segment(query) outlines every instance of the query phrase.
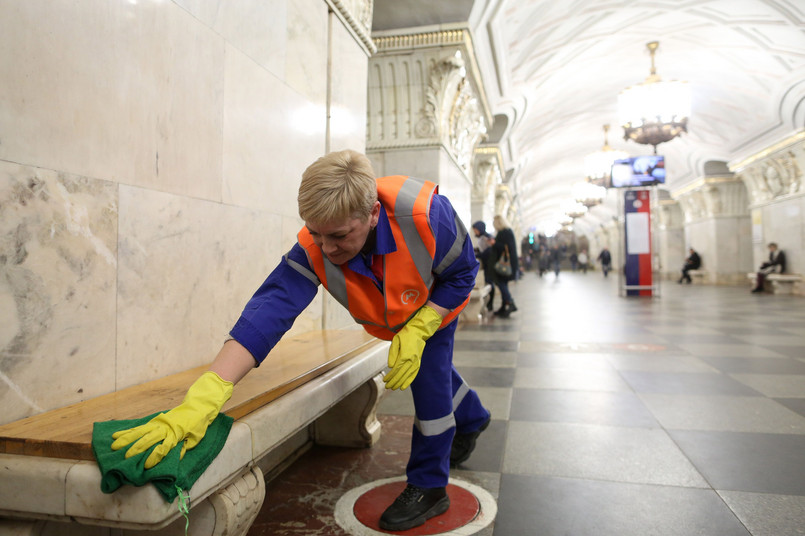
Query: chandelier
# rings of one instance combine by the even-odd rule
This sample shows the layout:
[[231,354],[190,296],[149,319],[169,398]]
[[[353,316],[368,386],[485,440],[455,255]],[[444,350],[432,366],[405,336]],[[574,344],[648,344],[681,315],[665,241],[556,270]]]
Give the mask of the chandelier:
[[572,220],[579,218],[583,216],[587,213],[588,209],[586,206],[577,201],[573,200],[567,200],[561,203],[560,208],[563,214],[568,217]]
[[616,160],[628,158],[628,152],[612,149],[608,144],[607,135],[610,125],[603,125],[604,135],[604,145],[600,150],[586,156],[584,162],[585,176],[588,181],[594,185],[601,186],[606,186],[609,182],[612,163]]
[[572,185],[571,190],[572,197],[579,203],[588,209],[601,203],[602,203],[606,196],[606,188],[603,186],[595,184],[587,180],[583,180]]
[[671,140],[687,130],[687,124],[690,113],[690,92],[686,81],[662,81],[656,71],[654,60],[659,43],[655,41],[646,44],[651,56],[651,73],[643,83],[624,89],[619,96],[618,103],[620,122],[624,129],[624,139],[634,141],[640,144],[653,145],[655,155],[657,145]]

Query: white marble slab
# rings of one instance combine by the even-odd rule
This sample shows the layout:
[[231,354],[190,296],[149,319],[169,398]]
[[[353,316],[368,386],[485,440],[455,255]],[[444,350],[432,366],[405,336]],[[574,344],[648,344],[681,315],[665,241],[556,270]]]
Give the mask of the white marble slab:
[[368,58],[366,54],[350,32],[340,24],[333,24],[332,81],[330,120],[330,150],[352,149],[361,152],[365,151],[366,141],[366,133]]
[[323,154],[326,125],[326,109],[324,101],[311,102],[284,84],[234,47],[228,46],[225,78],[227,88],[224,111],[224,126],[223,199],[225,203],[263,210],[290,217],[297,217],[297,191],[303,170]]
[[211,199],[220,199],[224,42],[220,36],[173,2],[108,2],[104,0],[88,0],[76,3],[54,3],[47,0],[20,1],[0,5],[0,57],[4,80],[13,80],[14,84],[4,84],[4,110],[0,124],[0,158],[93,177]]
[[0,306],[0,405],[3,409],[0,423],[8,422],[105,393],[114,390],[116,245],[118,200],[117,184],[0,161]]
[[246,303],[268,274],[278,263],[283,252],[280,247],[280,235],[274,231],[280,226],[281,217],[252,210],[130,187],[121,187],[118,317],[117,381],[120,388],[211,362]]
[[[287,0],[239,0],[235,2],[223,0],[175,0],[176,3],[222,37],[229,43],[267,70],[282,78],[286,62],[286,31],[287,21],[286,12],[289,7]],[[324,6],[324,2],[318,0],[316,4]]]
[[66,475],[76,462],[71,460],[14,455],[0,453],[0,512],[11,512],[18,511],[61,516],[65,514]]

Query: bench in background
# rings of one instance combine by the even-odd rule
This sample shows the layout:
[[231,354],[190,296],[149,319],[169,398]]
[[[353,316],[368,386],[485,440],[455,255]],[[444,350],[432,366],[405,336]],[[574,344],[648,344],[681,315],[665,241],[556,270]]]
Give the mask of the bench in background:
[[692,282],[699,283],[699,284],[708,282],[708,271],[700,269],[695,270],[689,270],[688,273],[691,278]]
[[[803,279],[802,275],[798,274],[784,274],[770,273],[765,278],[765,282],[764,289],[769,291],[774,294],[800,294],[797,290]],[[753,272],[747,274],[747,278],[751,280],[753,287],[756,287],[757,277],[757,273]]]
[[470,299],[468,304],[462,311],[459,316],[460,321],[471,323],[483,323],[491,316],[491,312],[487,308],[492,290],[492,284],[485,284],[482,270],[479,270],[476,279],[475,285],[470,294]]
[[[367,447],[379,440],[380,428],[375,412],[384,390],[381,372],[387,361],[388,342],[380,341],[360,330],[310,332],[281,341],[261,366],[253,370],[235,386],[233,395],[222,411],[236,419],[224,448],[191,489],[190,533],[194,535],[244,535],[255,518],[265,497],[265,478],[273,477],[315,443],[351,447]],[[132,419],[174,407],[183,401],[186,390],[208,367],[203,366],[0,426],[0,533],[18,536],[38,536],[42,534],[105,536],[124,534],[184,534],[185,519],[180,517],[176,504],[167,504],[153,486],[134,487],[126,486],[109,495],[100,491],[100,473],[91,451],[92,423],[114,419]]]

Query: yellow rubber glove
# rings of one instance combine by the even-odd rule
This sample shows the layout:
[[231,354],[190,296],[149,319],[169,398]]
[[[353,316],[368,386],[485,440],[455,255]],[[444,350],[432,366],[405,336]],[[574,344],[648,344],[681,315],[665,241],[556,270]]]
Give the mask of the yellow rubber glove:
[[388,364],[391,369],[389,373],[383,378],[387,389],[406,389],[416,377],[420,367],[421,358],[427,340],[437,331],[443,320],[442,316],[432,308],[426,305],[421,308],[394,337],[389,350]]
[[111,446],[114,451],[134,443],[127,451],[125,457],[129,458],[146,451],[154,445],[161,442],[146,459],[144,468],[149,469],[161,461],[180,441],[185,441],[179,458],[183,458],[186,450],[194,448],[204,436],[208,427],[216,417],[224,403],[231,397],[233,390],[233,383],[224,380],[214,372],[208,370],[190,387],[182,403],[174,409],[156,416],[148,422],[132,429],[115,432],[112,436],[115,440]]

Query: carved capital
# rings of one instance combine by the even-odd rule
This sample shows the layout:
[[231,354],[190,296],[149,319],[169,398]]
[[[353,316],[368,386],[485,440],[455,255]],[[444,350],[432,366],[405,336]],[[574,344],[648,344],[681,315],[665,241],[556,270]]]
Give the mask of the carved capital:
[[676,192],[674,196],[681,206],[684,212],[686,223],[707,218],[726,216],[748,216],[748,211],[747,207],[748,203],[747,189],[742,181],[736,177],[704,177]]
[[501,165],[502,159],[498,147],[486,147],[475,150],[475,162],[474,166],[472,198],[473,202],[478,202],[493,201],[495,193],[495,189],[498,184],[502,184],[503,180],[502,166]]
[[658,216],[659,225],[661,229],[674,229],[684,227],[684,214],[679,202],[671,200],[664,200],[659,203],[657,212]]
[[731,167],[736,171],[737,175],[744,183],[749,196],[749,201],[753,206],[770,202],[779,198],[805,192],[803,185],[803,174],[802,170],[805,165],[805,134],[801,133],[791,138],[773,146]]
[[425,33],[397,35],[382,32],[374,37],[379,52],[370,58],[368,108],[367,149],[375,151],[397,148],[440,146],[445,148],[468,177],[472,177],[473,152],[486,135],[487,125],[492,122],[472,48],[472,41],[466,28]]

